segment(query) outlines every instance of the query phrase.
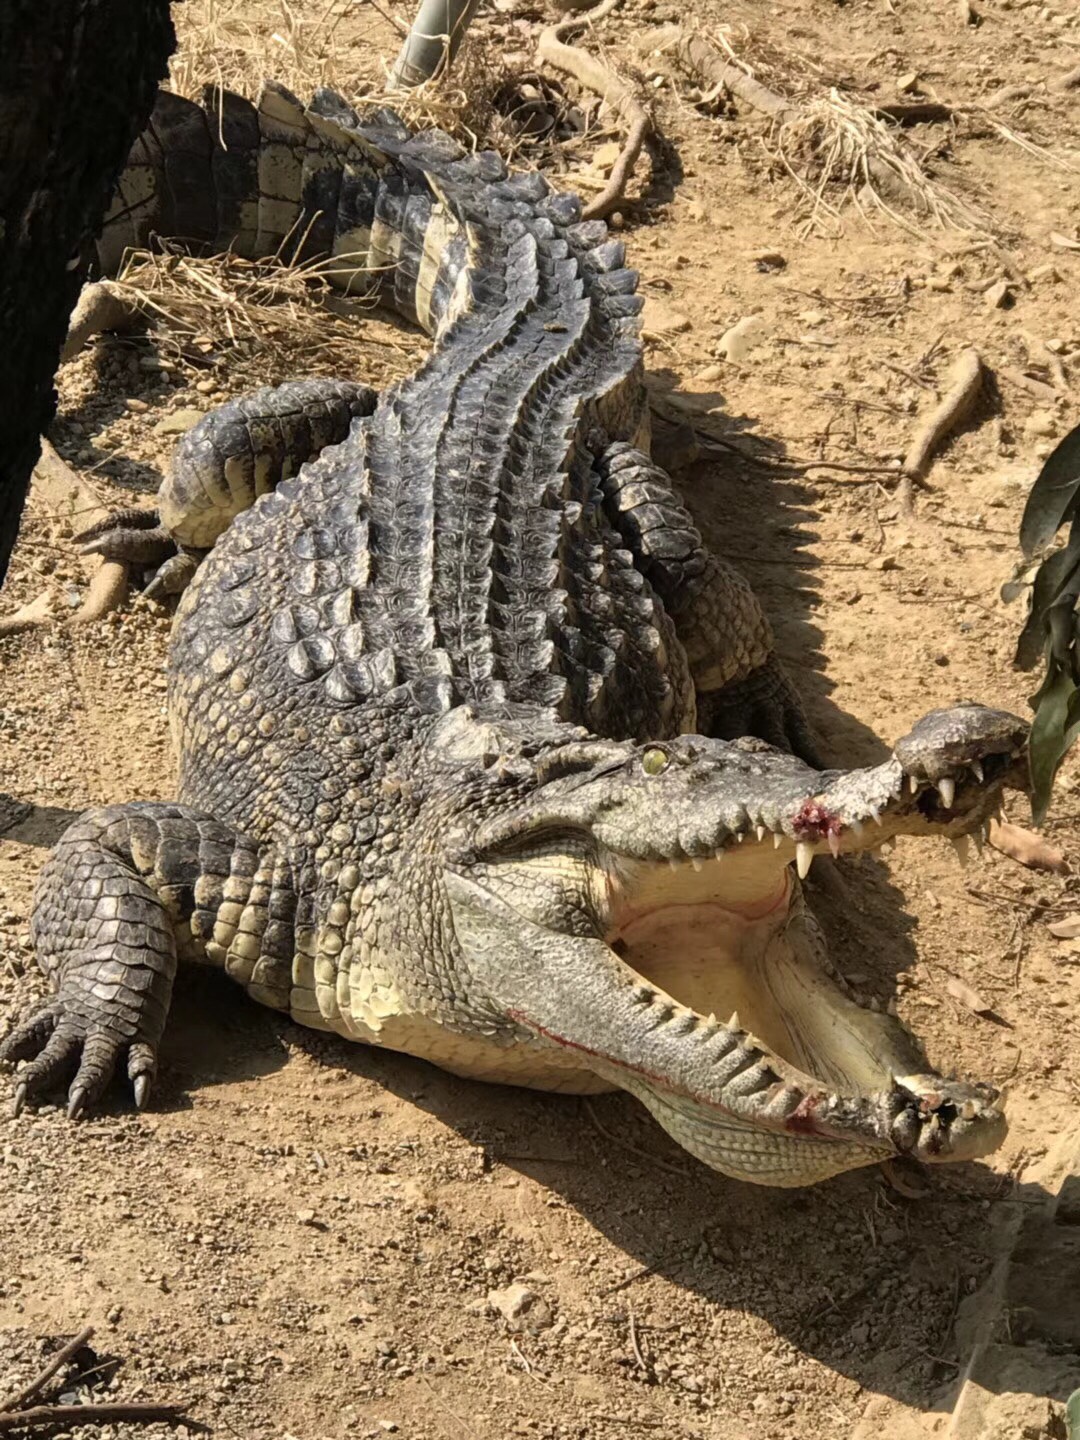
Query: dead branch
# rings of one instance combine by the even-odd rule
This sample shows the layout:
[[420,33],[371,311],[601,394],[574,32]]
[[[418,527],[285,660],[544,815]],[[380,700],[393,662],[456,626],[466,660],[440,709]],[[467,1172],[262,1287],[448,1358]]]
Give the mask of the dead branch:
[[1080,64],[1065,74],[1052,81],[1049,88],[1056,92],[1066,92],[1080,86]]
[[0,1414],[19,1410],[38,1395],[44,1387],[72,1358],[81,1349],[90,1341],[94,1332],[92,1326],[87,1326],[57,1351],[34,1378],[21,1390],[0,1402]]
[[982,361],[977,351],[968,348],[959,356],[950,375],[949,388],[941,402],[919,429],[912,441],[903,464],[903,473],[913,480],[921,480],[929,467],[930,460],[943,441],[970,415],[980,394],[984,373]]
[[988,839],[991,846],[1026,867],[1058,874],[1069,874],[1069,865],[1062,851],[1035,833],[1010,822],[991,819]]
[[666,53],[693,79],[706,82],[710,87],[721,87],[762,113],[783,124],[800,116],[800,107],[765,86],[737,65],[723,57],[709,41],[674,26],[666,26],[648,34],[649,49]]
[[626,188],[651,127],[650,116],[638,99],[633,86],[609,67],[579,47],[567,45],[563,37],[585,24],[599,20],[616,8],[622,0],[602,0],[601,4],[581,14],[570,16],[541,31],[536,50],[540,59],[574,78],[598,95],[614,112],[627,133],[621,153],[602,192],[583,209],[584,219],[606,218],[624,201]]

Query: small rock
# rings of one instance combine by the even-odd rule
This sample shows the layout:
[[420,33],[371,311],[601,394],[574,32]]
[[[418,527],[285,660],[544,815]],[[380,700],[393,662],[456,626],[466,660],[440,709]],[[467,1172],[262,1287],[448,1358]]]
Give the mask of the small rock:
[[149,408],[147,402],[137,398],[128,397],[125,402],[126,407],[130,412],[137,413],[145,413]]
[[214,392],[218,387],[218,381],[209,378],[198,381],[195,385],[196,392],[208,395]]
[[553,1320],[552,1311],[546,1300],[526,1285],[516,1282],[503,1289],[489,1292],[487,1298],[488,1308],[502,1315],[511,1331],[528,1331],[532,1333],[551,1327]]
[[985,292],[984,297],[988,308],[995,309],[1003,309],[1010,308],[1014,302],[1014,296],[1010,285],[1007,280],[1002,279],[990,286]]
[[896,83],[896,89],[899,94],[906,95],[919,93],[919,78],[917,72],[910,72],[897,79]]
[[898,556],[890,554],[886,554],[875,557],[871,563],[872,568],[881,571],[890,571],[898,569],[899,565]]
[[166,415],[154,425],[154,433],[160,435],[177,435],[184,434],[204,418],[204,412],[196,409],[179,409]]
[[1029,435],[1039,437],[1051,437],[1056,433],[1059,423],[1058,418],[1053,411],[1035,411],[1026,421],[1025,428]]
[[612,169],[618,160],[621,153],[621,146],[617,143],[612,142],[601,145],[594,154],[592,161],[592,168],[607,173]]
[[314,1224],[316,1216],[314,1209],[299,1209],[295,1212],[297,1221],[301,1224],[310,1226]]
[[869,1326],[865,1323],[861,1323],[852,1327],[850,1333],[850,1337],[854,1344],[859,1345],[863,1345],[867,1343],[869,1338]]
[[753,253],[750,258],[759,270],[763,272],[780,270],[786,268],[787,263],[786,258],[783,254],[775,250],[764,250]]
[[643,334],[647,338],[688,332],[692,327],[689,317],[656,297],[651,296],[646,299],[642,312],[642,324]]
[[756,343],[756,339],[765,328],[765,322],[760,315],[748,315],[739,320],[723,334],[717,346],[717,353],[732,363],[742,363],[746,359]]
[[693,378],[697,381],[704,383],[710,383],[720,379],[724,375],[724,370],[722,366],[718,364],[710,364],[695,374]]

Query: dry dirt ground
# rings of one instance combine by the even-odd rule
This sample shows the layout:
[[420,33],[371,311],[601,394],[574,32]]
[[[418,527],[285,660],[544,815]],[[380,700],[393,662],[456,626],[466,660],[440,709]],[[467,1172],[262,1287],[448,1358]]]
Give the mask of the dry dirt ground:
[[[120,1362],[67,1387],[82,1398],[181,1399],[216,1433],[251,1440],[324,1440],[391,1433],[418,1440],[664,1435],[739,1440],[875,1435],[1060,1436],[1054,1407],[1080,1379],[1070,1174],[1079,1083],[1080,944],[1053,939],[1046,922],[1080,908],[1076,879],[1035,875],[992,851],[965,871],[945,846],[903,843],[887,859],[841,868],[847,899],[819,887],[840,965],[863,992],[896,1001],[937,1064],[1008,1085],[1012,1133],[991,1162],[926,1174],[907,1197],[874,1168],[804,1191],[766,1192],[716,1176],[676,1150],[627,1097],[557,1098],[460,1082],[420,1062],[313,1035],[252,1004],[215,975],[189,975],[178,992],[153,1111],[137,1117],[119,1088],[94,1118],[72,1126],[53,1105],[0,1121],[0,1391],[25,1380],[62,1337],[92,1322],[96,1357]],[[953,0],[805,0],[743,12],[630,0],[586,43],[633,70],[653,101],[663,136],[642,198],[620,217],[648,299],[648,358],[657,408],[713,439],[679,481],[710,541],[751,575],[832,759],[867,763],[927,708],[968,696],[1024,712],[1030,681],[1010,668],[1019,615],[1001,604],[1025,490],[1052,442],[1080,419],[1080,140],[1075,96],[1051,86],[1080,62],[1080,18],[1066,1],[973,0],[981,24],[965,24]],[[76,631],[61,624],[0,642],[0,1029],[41,991],[26,932],[31,887],[46,850],[72,815],[89,804],[172,794],[163,699],[168,612],[139,601],[105,622]],[[749,109],[702,106],[648,49],[649,27],[687,19],[697,28],[751,18],[764,54],[803,56],[802,82],[890,101],[913,75],[922,93],[967,106],[1009,85],[1034,87],[997,113],[1049,152],[1032,154],[975,117],[908,132],[946,185],[991,216],[993,240],[845,212],[808,227],[805,196],[767,150],[764,123]],[[111,504],[152,493],[173,441],[160,421],[293,373],[325,373],[332,359],[310,339],[230,342],[226,324],[199,337],[103,339],[64,369],[56,444]],[[290,10],[192,0],[181,9],[181,84],[260,66],[289,80],[302,62],[355,95],[395,50],[394,30],[378,7],[301,0]],[[956,353],[974,344],[1000,384],[935,464],[912,523],[898,516],[891,477],[837,470],[775,471],[743,457],[893,464],[935,402]],[[64,524],[33,502],[4,595],[8,609],[50,586],[62,616],[87,583]],[[478,95],[504,65],[527,66],[540,12],[502,0],[476,23]],[[348,322],[356,373],[377,383],[408,369],[423,346],[370,312]],[[602,118],[583,137],[524,151],[595,194],[611,158]],[[554,1323],[513,1333],[485,1297],[517,1280],[544,1299]],[[1068,854],[1080,857],[1080,767],[1066,768],[1048,830]],[[998,1330],[983,1334],[998,1256],[1021,1221],[1021,1247]],[[720,336],[747,315],[761,316],[757,347],[738,365],[718,356]],[[948,988],[953,976],[975,988],[993,1015],[976,1014]],[[1043,382],[1038,394],[1001,375],[1007,368]],[[984,293],[1003,278],[1012,286],[1003,309]],[[1046,1206],[1067,1177],[1052,1237]],[[968,1352],[981,1337],[995,1342],[971,1371]],[[168,1432],[85,1427],[78,1436]],[[948,1418],[966,1374],[968,1409]]]

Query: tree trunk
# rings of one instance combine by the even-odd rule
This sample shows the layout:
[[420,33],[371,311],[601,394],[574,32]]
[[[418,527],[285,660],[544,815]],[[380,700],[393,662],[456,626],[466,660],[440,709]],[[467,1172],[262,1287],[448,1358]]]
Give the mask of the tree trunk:
[[147,120],[175,40],[167,0],[0,0],[0,583],[6,573],[41,435],[56,413],[54,379],[69,317],[84,279],[83,258],[100,225],[128,151]]

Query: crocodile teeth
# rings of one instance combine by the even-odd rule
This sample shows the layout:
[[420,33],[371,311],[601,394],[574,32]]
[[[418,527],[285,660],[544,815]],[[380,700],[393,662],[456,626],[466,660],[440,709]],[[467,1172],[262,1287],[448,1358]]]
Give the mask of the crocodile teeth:
[[745,832],[741,831],[737,831],[735,836],[737,843],[741,844],[745,840],[746,836]]
[[773,836],[774,849],[779,849],[783,840],[783,836],[777,831]]
[[978,783],[983,784],[985,780],[985,775],[983,767],[980,761],[976,759],[970,762],[970,767]]
[[976,1115],[976,1106],[973,1100],[970,1099],[963,1101],[959,1108],[959,1114],[962,1119],[970,1121]]
[[698,857],[690,857],[690,862],[695,872],[700,872],[703,868],[703,861]]
[[738,1012],[734,1010],[727,1024],[726,1029],[733,1031],[740,1031],[742,1027],[739,1020]]
[[715,851],[715,857],[718,862],[724,859],[725,853],[723,847],[717,847]]
[[797,841],[796,846],[796,869],[800,879],[805,879],[810,869],[815,851],[814,845],[808,841]]
[[880,826],[882,823],[880,808],[876,806],[870,806],[869,811],[870,815],[876,824]]
[[911,794],[914,795],[917,793],[919,787],[919,783],[917,779],[914,775],[908,775],[908,786]]
[[862,836],[864,830],[863,821],[856,819],[849,822],[848,827],[857,838]]
[[962,836],[951,838],[951,843],[962,866],[966,866],[970,864],[971,860],[971,846],[970,839],[966,834]]
[[840,839],[838,834],[830,830],[827,837],[830,850],[834,859],[839,858],[840,850]]
[[763,824],[758,824],[756,827],[756,836],[759,843],[764,840],[764,838],[767,832],[767,827]]
[[942,777],[937,783],[942,802],[946,808],[952,808],[955,796],[955,780],[950,777]]
[[674,857],[668,857],[669,868],[673,871],[677,871],[680,867],[679,863]]

